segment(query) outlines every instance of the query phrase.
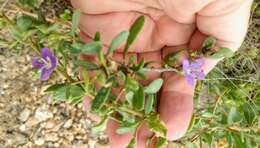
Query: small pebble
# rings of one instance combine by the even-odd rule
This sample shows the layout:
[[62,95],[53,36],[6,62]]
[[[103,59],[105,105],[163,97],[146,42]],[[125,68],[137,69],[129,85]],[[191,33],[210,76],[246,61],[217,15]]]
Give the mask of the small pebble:
[[36,119],[37,118],[31,117],[26,121],[25,125],[28,127],[31,127],[36,125],[40,122]]
[[41,122],[53,117],[53,113],[49,111],[46,109],[39,108],[36,110],[35,117],[36,118]]
[[40,139],[36,139],[34,142],[36,145],[41,146],[43,145],[45,141],[44,140],[43,138],[38,138]]
[[26,126],[24,124],[20,126],[19,129],[22,133],[23,132],[26,130]]
[[48,141],[54,142],[59,140],[59,138],[57,134],[58,133],[47,133],[45,136],[45,140]]
[[67,129],[71,127],[73,122],[73,121],[74,120],[71,119],[67,120],[67,121],[64,125],[63,127]]
[[50,120],[46,122],[46,124],[45,128],[47,129],[51,129],[55,126],[55,122],[52,120]]
[[26,108],[27,109],[25,109],[20,113],[19,120],[23,122],[24,122],[29,118],[31,111],[30,110]]

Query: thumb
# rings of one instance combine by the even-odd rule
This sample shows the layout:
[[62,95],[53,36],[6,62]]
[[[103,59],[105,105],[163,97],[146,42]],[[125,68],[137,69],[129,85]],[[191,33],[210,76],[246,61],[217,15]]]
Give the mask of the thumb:
[[[190,122],[192,117],[193,107],[194,86],[190,86],[186,81],[184,77],[178,74],[170,72],[167,72],[163,74],[164,82],[160,98],[159,111],[161,120],[166,124],[167,132],[167,138],[170,140],[176,140],[182,137],[185,133],[188,128]],[[173,47],[168,47],[163,50],[163,54],[166,55],[178,49],[184,49],[188,47],[184,45],[183,46]],[[188,56],[189,55],[185,54],[181,56],[180,56],[178,60],[180,62]]]
[[160,117],[162,121],[166,124],[167,132],[167,138],[170,140],[176,140],[182,137],[185,133],[188,128],[190,122],[192,117],[193,109],[193,105],[194,87],[190,86],[186,81],[184,77],[177,74],[173,74],[167,73],[169,74],[164,74],[165,84],[164,84],[161,96],[159,108]]

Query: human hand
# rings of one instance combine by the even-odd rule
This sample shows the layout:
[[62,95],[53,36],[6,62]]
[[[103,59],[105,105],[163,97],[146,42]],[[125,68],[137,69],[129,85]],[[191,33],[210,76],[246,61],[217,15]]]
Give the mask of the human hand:
[[[210,35],[217,39],[217,46],[222,47],[227,47],[236,50],[241,44],[246,33],[252,0],[232,0],[228,1],[222,0],[207,0],[203,1],[191,0],[148,0],[144,1],[140,0],[83,0],[72,0],[73,6],[83,12],[80,24],[82,39],[87,42],[92,39],[98,30],[101,34],[101,40],[104,44],[104,46],[108,46],[112,39],[114,37],[121,32],[129,29],[135,19],[141,15],[145,15],[145,26],[130,50],[131,54],[137,54],[139,61],[143,58],[147,61],[156,61],[161,62],[164,56],[180,48],[191,49],[195,50],[200,48],[201,44],[206,37]],[[173,73],[165,73],[162,75],[154,72],[147,74],[150,80],[162,76],[165,81],[161,92],[159,109],[160,117],[165,123],[168,130],[167,136],[169,140],[175,140],[181,137],[187,129],[192,115],[194,87],[190,86],[183,77]],[[110,139],[111,146],[121,148],[126,146],[132,137],[132,134],[119,135],[114,131],[119,126],[111,120],[108,125],[107,132]],[[144,124],[140,130],[138,137],[138,147],[145,147],[146,139],[152,135]],[[217,60],[206,59],[203,69],[207,74],[217,63]],[[114,53],[114,58],[118,60],[122,59],[122,47]],[[183,60],[188,54],[184,52],[179,61]],[[155,64],[154,67],[159,67],[161,64]]]

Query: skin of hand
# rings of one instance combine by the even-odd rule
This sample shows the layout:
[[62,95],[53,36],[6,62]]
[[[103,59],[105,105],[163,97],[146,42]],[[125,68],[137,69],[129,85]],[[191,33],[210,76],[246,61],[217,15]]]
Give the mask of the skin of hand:
[[[181,48],[195,50],[200,48],[203,41],[207,36],[214,36],[217,40],[217,46],[230,48],[235,51],[242,43],[247,31],[250,14],[250,10],[253,0],[160,0],[71,0],[72,4],[76,9],[80,9],[82,13],[80,24],[81,34],[82,40],[87,42],[92,39],[97,31],[101,33],[101,40],[106,48],[114,37],[123,31],[127,31],[139,15],[145,15],[145,24],[143,29],[134,44],[130,50],[131,54],[136,54],[139,61],[143,58],[147,61],[156,61],[161,62],[164,56]],[[161,92],[159,109],[160,117],[164,122],[168,130],[167,137],[170,140],[175,140],[184,135],[188,127],[192,117],[193,105],[194,87],[189,86],[184,77],[173,73],[166,73],[162,74],[156,73],[147,73],[150,80],[160,77],[164,77],[164,85]],[[109,137],[112,148],[125,148],[132,138],[132,134],[119,135],[114,130],[120,126],[111,120],[108,124],[107,133]],[[152,135],[147,127],[143,124],[138,134],[138,140],[137,144],[139,148],[145,147],[146,139]],[[218,60],[206,59],[202,69],[207,73],[220,61]],[[122,48],[115,51],[114,58],[117,60],[122,60]],[[89,108],[89,99],[84,100],[85,108]],[[181,56],[180,61],[187,57],[187,52]],[[161,64],[154,64],[153,67],[159,67]]]

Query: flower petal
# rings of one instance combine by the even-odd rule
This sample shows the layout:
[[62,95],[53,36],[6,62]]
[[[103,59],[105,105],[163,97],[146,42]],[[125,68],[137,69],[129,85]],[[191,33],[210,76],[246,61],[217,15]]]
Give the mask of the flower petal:
[[205,78],[205,74],[202,70],[199,74],[198,72],[197,79],[200,80],[204,80]]
[[57,65],[57,58],[53,55],[54,56],[50,56],[49,58],[51,62],[51,68],[54,69]]
[[202,67],[205,61],[203,58],[198,58],[200,59],[196,59],[194,63],[192,64],[192,68],[198,69]]
[[194,86],[195,85],[195,81],[194,77],[193,77],[189,75],[185,75],[185,78],[189,85]]
[[34,59],[32,62],[33,69],[34,68],[39,69],[43,68],[44,64],[43,62],[38,59]]
[[51,69],[43,68],[41,72],[41,76],[40,79],[41,81],[45,81],[48,80],[53,72],[54,69]]
[[205,62],[204,58],[198,58],[200,59],[196,59],[196,63],[202,66]]
[[51,50],[47,48],[42,48],[41,53],[42,58],[48,62],[49,60],[51,63],[51,68],[54,69],[57,65],[57,59]]
[[52,52],[51,53],[50,49],[46,48],[42,48],[41,51],[41,57],[45,60],[47,61],[47,57],[51,56],[52,54],[54,56]]
[[185,59],[186,60],[183,60],[182,64],[184,72],[185,71],[187,71],[189,69],[190,65],[189,60]]

